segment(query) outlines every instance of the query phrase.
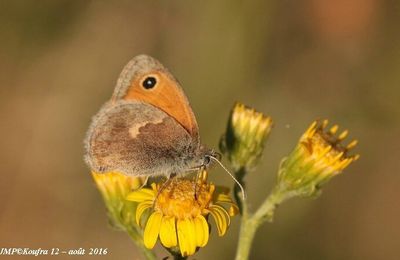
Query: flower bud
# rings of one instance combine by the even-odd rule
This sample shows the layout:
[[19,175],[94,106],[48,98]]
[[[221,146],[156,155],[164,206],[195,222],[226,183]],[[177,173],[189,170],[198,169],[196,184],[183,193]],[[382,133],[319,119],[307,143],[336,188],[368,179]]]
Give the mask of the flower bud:
[[109,219],[113,227],[124,230],[131,229],[135,229],[136,224],[134,223],[134,219],[136,208],[136,204],[126,200],[126,196],[133,190],[139,188],[143,183],[143,179],[138,177],[132,177],[123,175],[115,172],[103,173],[98,173],[92,172],[92,175],[97,187],[103,198],[108,213]]
[[220,145],[220,149],[228,158],[234,170],[237,171],[241,169],[250,170],[256,166],[262,154],[265,142],[271,130],[273,124],[271,118],[240,103],[236,103],[233,108],[229,119],[226,134],[221,138]]
[[343,145],[342,142],[348,134],[347,129],[337,136],[336,133],[339,127],[335,125],[328,130],[326,130],[329,121],[325,120],[321,122],[317,121],[313,122],[306,132],[303,134],[295,148],[289,156],[283,160],[280,169],[278,179],[278,185],[280,189],[294,192],[294,195],[303,196],[318,195],[318,188],[333,177],[339,174],[351,163],[359,158],[359,155],[348,155],[348,152],[357,144],[356,140],[351,141],[347,146]]

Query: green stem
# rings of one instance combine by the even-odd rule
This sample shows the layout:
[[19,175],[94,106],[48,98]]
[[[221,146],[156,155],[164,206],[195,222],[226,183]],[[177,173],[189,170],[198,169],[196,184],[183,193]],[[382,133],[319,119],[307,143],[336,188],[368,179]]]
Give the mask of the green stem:
[[285,200],[295,195],[291,193],[280,188],[280,186],[275,186],[275,187],[270,194],[261,205],[257,210],[252,217],[254,219],[258,222],[264,223],[265,221],[272,222],[273,220],[275,210],[279,204],[280,204]]
[[[255,233],[258,227],[258,224],[253,221],[251,217],[247,211],[247,206],[244,206],[245,210],[243,212],[240,229],[239,233],[239,237],[238,246],[236,254],[236,260],[248,259],[252,242],[254,238]],[[246,205],[246,202],[244,202],[243,205]]]
[[135,244],[140,250],[145,258],[145,259],[150,260],[155,260],[157,259],[155,254],[150,250],[145,247],[143,243],[143,238],[139,237],[138,236],[137,231],[132,230],[131,228],[127,228],[126,230],[128,234],[131,238],[132,240]]
[[243,200],[243,212],[240,230],[238,246],[236,254],[236,260],[245,260],[249,259],[250,250],[254,239],[255,234],[259,226],[266,221],[272,221],[275,209],[278,205],[291,196],[291,194],[280,190],[279,187],[276,187],[257,210],[254,214],[249,213],[247,209],[247,202]]
[[[245,202],[246,204],[246,200],[243,200],[243,196],[242,196],[240,187],[236,184],[235,183],[234,190],[234,196],[236,201],[239,208],[240,213],[243,215],[243,207],[246,207]],[[235,176],[238,181],[242,186],[244,190],[245,188],[244,176],[246,175],[246,170],[243,166],[243,168],[241,168],[235,172]]]

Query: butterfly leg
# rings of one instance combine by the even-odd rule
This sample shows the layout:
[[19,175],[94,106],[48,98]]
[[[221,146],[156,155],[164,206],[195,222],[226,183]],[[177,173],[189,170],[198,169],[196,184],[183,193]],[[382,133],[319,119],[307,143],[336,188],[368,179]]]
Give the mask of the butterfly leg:
[[137,189],[137,190],[142,189],[145,185],[146,187],[149,177],[150,176],[146,176],[146,178],[142,185],[138,188]]
[[[171,173],[173,174],[170,174],[168,178],[162,185],[158,191],[158,192],[154,201],[155,202],[158,198],[158,197],[165,188],[174,180],[177,175],[176,173]],[[153,202],[153,206],[154,208],[154,204]]]
[[201,171],[197,173],[195,179],[194,186],[193,184],[194,188],[193,186],[194,192],[194,197],[197,202],[197,198],[198,186],[199,176],[201,173]]

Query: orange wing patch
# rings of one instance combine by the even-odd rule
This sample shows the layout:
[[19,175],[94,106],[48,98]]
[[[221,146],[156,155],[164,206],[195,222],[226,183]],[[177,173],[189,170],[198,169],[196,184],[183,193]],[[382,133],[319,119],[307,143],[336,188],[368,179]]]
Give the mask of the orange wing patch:
[[[160,109],[172,117],[187,130],[190,135],[195,138],[198,138],[198,128],[197,123],[188,101],[179,84],[173,77],[164,72],[158,71],[154,71],[132,81],[132,83],[123,99],[128,100],[139,100],[152,105]],[[158,81],[157,86],[152,89],[144,89],[141,85],[143,79],[150,75],[156,77]]]

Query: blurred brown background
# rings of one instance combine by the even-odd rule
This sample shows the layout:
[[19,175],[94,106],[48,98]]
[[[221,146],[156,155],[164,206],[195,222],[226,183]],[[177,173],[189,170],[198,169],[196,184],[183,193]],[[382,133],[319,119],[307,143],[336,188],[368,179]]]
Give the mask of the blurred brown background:
[[[301,134],[315,118],[327,118],[350,131],[350,138],[359,139],[360,143],[356,150],[362,157],[325,187],[322,196],[316,200],[298,199],[287,202],[278,209],[275,223],[262,226],[257,235],[250,259],[398,259],[400,250],[399,162],[400,148],[400,41],[399,26],[400,3],[394,0],[280,1],[276,0],[232,1],[73,1],[69,0],[45,1],[10,1],[0,1],[0,150],[1,168],[0,247],[65,248],[107,247],[110,253],[101,259],[140,259],[139,254],[127,236],[108,228],[104,206],[82,159],[83,139],[91,117],[110,96],[120,71],[129,59],[140,53],[147,53],[161,60],[181,81],[194,109],[200,126],[203,142],[212,147],[217,147],[219,137],[224,130],[227,116],[234,101],[239,100],[272,116],[275,121],[275,127],[267,145],[262,165],[247,177],[249,198],[255,208],[273,185],[279,160],[290,151]],[[226,237],[220,239],[214,231],[208,246],[196,255],[195,259],[232,259],[236,249],[239,221],[236,217]],[[210,175],[214,182],[231,186],[234,182],[216,167]],[[168,255],[163,249],[158,248],[159,257]]]

